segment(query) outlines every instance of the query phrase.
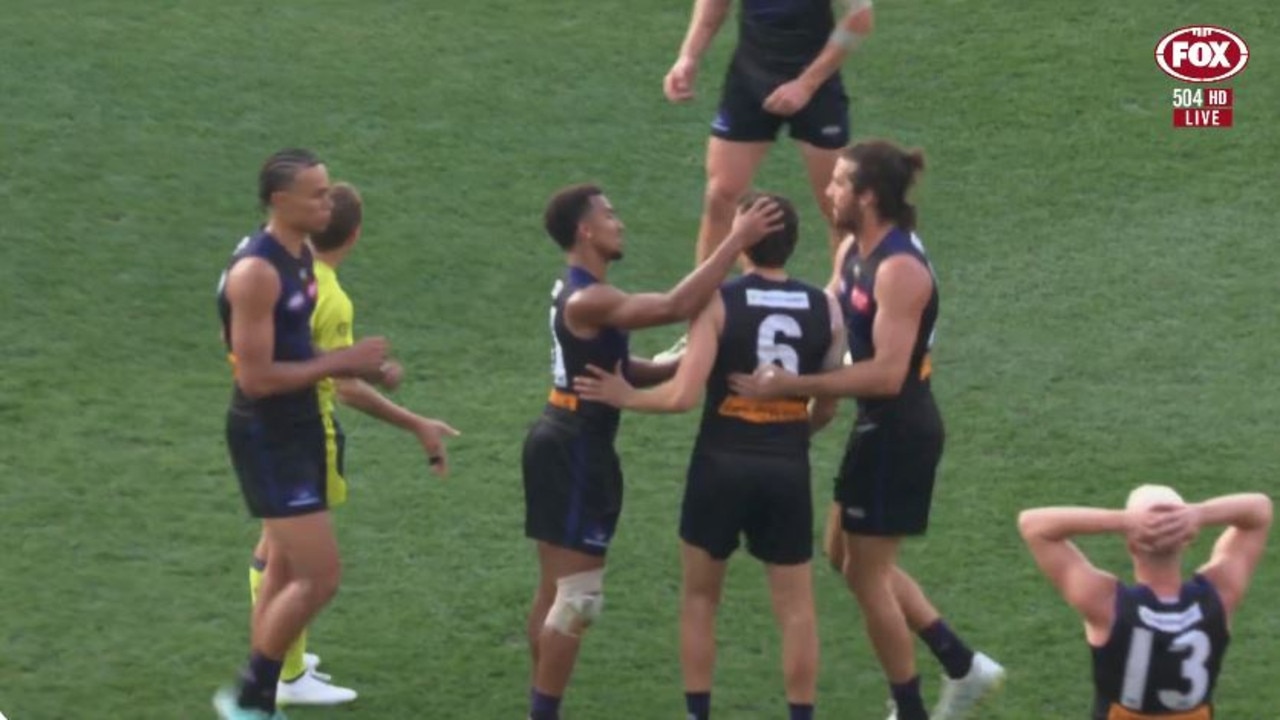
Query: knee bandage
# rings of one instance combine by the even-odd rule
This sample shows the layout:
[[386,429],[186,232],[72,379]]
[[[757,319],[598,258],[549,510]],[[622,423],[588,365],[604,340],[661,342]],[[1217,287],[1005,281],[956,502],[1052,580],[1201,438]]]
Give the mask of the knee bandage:
[[604,604],[603,589],[603,568],[563,577],[557,581],[557,592],[552,606],[546,618],[544,625],[568,636],[576,637],[600,615]]

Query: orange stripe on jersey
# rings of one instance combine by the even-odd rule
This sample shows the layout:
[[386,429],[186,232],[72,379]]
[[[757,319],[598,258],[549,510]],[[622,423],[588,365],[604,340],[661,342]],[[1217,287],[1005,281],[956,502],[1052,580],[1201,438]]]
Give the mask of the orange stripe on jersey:
[[553,387],[548,398],[549,405],[573,412],[577,412],[579,405],[579,397],[573,394]]
[[776,399],[766,400],[746,398],[741,396],[728,395],[718,409],[720,415],[758,424],[801,422],[809,420],[807,402],[803,400],[789,399]]
[[232,353],[228,353],[227,358],[232,370],[233,377],[238,378],[238,362],[236,356]]
[[1191,711],[1172,713],[1162,713],[1154,715],[1137,712],[1112,703],[1107,715],[1107,720],[1211,720],[1212,714],[1209,707],[1203,705]]
[[926,353],[923,358],[921,364],[919,378],[922,381],[930,378],[932,374],[932,363],[930,354]]

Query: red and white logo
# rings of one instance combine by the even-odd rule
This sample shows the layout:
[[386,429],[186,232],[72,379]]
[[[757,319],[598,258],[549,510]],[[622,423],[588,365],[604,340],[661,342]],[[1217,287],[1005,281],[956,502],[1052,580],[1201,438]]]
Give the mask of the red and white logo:
[[859,286],[855,286],[850,294],[850,301],[852,306],[858,313],[865,314],[870,310],[871,300],[868,294]]
[[1248,47],[1244,40],[1234,33],[1222,27],[1202,25],[1185,27],[1172,31],[1161,39],[1155,50],[1155,59],[1161,70],[1177,80],[1193,83],[1211,83],[1223,81],[1240,73],[1248,63],[1249,55]]

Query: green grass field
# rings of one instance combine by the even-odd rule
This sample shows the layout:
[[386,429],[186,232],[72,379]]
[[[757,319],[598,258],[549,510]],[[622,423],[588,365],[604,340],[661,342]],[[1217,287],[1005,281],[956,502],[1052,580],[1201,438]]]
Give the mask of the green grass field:
[[[229,382],[212,303],[216,278],[236,241],[259,221],[253,192],[258,163],[281,145],[310,145],[366,194],[366,238],[342,276],[357,305],[357,332],[388,335],[410,372],[398,400],[448,420],[465,433],[452,446],[453,478],[435,480],[412,439],[348,412],[353,502],[339,514],[345,588],[311,633],[328,671],[363,694],[350,708],[293,711],[296,718],[523,718],[528,673],[522,626],[535,566],[523,532],[518,450],[547,386],[546,300],[561,258],[539,229],[543,200],[558,185],[592,178],[606,185],[630,229],[629,256],[612,277],[622,288],[663,289],[689,268],[702,190],[701,153],[730,43],[726,32],[705,65],[693,106],[669,107],[659,88],[685,27],[689,1],[303,2],[88,0],[65,3],[7,0],[0,26],[0,295],[5,341],[0,360],[0,710],[12,720],[211,717],[207,699],[243,662],[247,632],[246,567],[256,528],[245,516],[221,437]],[[962,634],[1010,668],[1008,689],[983,719],[1083,719],[1089,700],[1087,653],[1078,624],[1037,574],[1016,537],[1015,512],[1034,503],[1118,503],[1137,481],[1170,481],[1192,497],[1276,484],[1275,419],[1280,408],[1273,184],[1280,88],[1273,54],[1280,18],[1267,1],[1085,4],[886,0],[878,10],[878,33],[847,66],[857,136],[886,135],[927,149],[921,232],[939,269],[943,299],[935,382],[950,432],[930,537],[909,546],[905,561]],[[627,509],[611,561],[609,609],[587,644],[565,707],[567,719],[681,717],[676,627],[678,500],[696,418],[629,417],[619,441],[628,479]],[[1169,80],[1156,69],[1151,51],[1164,32],[1193,22],[1227,25],[1253,43],[1251,67],[1236,79],[1236,129],[1171,130]],[[781,718],[785,712],[774,631],[759,567],[737,560],[722,611],[716,718]],[[819,709],[822,718],[883,719],[885,691],[851,597],[825,570],[817,576],[823,646]],[[1232,720],[1280,717],[1274,660],[1280,572],[1267,563],[1241,616],[1219,690],[1219,716]],[[823,239],[793,147],[779,145],[758,184],[801,200],[807,225],[795,272],[818,282],[828,274]],[[814,449],[816,505],[824,509],[851,407]],[[1089,543],[1098,559],[1123,570],[1119,541]],[[637,336],[639,351],[663,349],[676,329]],[[936,665],[921,657],[929,698],[938,688]]]

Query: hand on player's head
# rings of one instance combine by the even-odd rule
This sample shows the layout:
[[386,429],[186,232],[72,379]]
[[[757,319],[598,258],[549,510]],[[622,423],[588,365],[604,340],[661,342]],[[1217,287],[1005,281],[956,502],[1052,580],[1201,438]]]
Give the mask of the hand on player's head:
[[588,365],[586,369],[588,374],[575,377],[574,382],[574,390],[583,399],[594,402],[599,402],[618,407],[624,406],[627,395],[634,389],[622,375],[621,362],[615,368],[615,372],[611,373],[593,365]]
[[738,208],[733,224],[731,233],[738,238],[744,247],[751,247],[771,233],[782,228],[785,221],[783,208],[769,196],[761,196],[749,205]]
[[1180,503],[1159,503],[1129,510],[1130,520],[1127,534],[1129,539],[1137,549],[1143,552],[1157,554],[1168,554],[1179,550],[1194,539],[1199,529],[1195,512],[1191,507]]

